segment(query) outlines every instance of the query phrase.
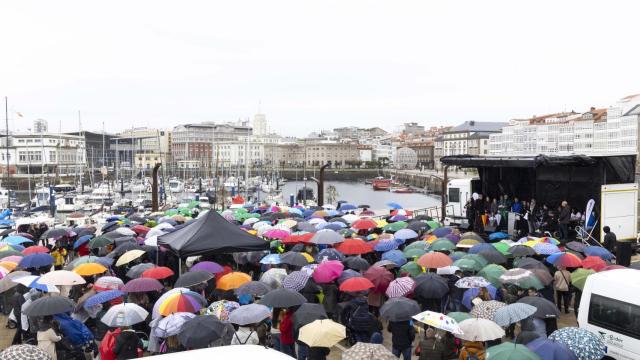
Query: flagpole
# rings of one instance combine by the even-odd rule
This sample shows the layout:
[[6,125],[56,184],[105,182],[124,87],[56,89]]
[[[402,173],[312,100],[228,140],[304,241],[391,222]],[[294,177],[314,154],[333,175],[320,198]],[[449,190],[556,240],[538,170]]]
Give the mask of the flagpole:
[[[8,98],[9,97],[5,96],[5,111],[6,133],[6,140],[5,144],[6,150],[6,162],[7,166],[6,170],[7,184],[7,188],[8,190],[9,182],[9,131],[8,108]],[[8,197],[7,208],[11,209],[11,197],[9,193],[8,192]]]

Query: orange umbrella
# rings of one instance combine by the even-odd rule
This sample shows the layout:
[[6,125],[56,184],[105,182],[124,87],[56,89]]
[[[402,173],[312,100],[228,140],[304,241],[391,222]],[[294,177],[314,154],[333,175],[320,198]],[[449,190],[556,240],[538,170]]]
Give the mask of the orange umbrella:
[[452,265],[452,260],[446,255],[442,253],[438,252],[432,252],[423,255],[416,261],[418,265],[428,268],[435,269]]
[[89,276],[94,275],[101,274],[107,271],[107,268],[100,264],[96,263],[86,263],[80,265],[76,267],[76,268],[72,270],[79,275],[84,276]]
[[17,263],[13,262],[5,261],[1,262],[0,263],[0,267],[2,267],[8,270],[8,271],[12,271],[17,267]]
[[217,289],[228,290],[235,289],[246,283],[251,281],[251,277],[245,273],[239,272],[231,272],[221,277],[217,282]]

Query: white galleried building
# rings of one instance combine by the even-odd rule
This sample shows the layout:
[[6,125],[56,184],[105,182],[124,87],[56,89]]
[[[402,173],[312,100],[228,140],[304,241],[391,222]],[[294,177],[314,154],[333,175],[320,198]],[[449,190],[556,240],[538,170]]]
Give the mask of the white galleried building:
[[[82,173],[86,165],[85,141],[83,136],[63,134],[41,133],[9,133],[8,156],[9,171],[12,176],[23,177],[40,175],[44,173],[47,177],[58,176],[71,176]],[[0,173],[5,174],[7,169],[7,159],[6,136],[3,136],[0,142]]]
[[640,119],[640,94],[623,98],[613,107],[600,109],[592,108],[585,113],[567,112],[534,117],[527,119],[512,120],[509,125],[504,127],[501,133],[490,135],[490,155],[497,156],[506,154],[514,156],[553,155],[610,155],[633,154],[638,153],[638,123]]

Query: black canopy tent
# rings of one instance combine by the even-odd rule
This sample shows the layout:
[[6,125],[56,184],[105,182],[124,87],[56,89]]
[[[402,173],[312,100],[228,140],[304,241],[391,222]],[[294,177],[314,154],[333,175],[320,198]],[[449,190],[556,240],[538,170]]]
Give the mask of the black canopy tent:
[[535,198],[539,204],[546,204],[551,207],[559,205],[561,201],[566,200],[571,204],[579,207],[584,206],[589,199],[599,201],[601,185],[623,183],[631,183],[635,181],[635,155],[627,155],[599,157],[582,155],[562,156],[546,156],[542,155],[521,157],[480,156],[464,155],[442,157],[441,162],[446,165],[477,169],[481,182],[482,193],[493,198],[499,195],[506,194],[519,197],[525,200]]
[[209,254],[216,254],[255,251],[265,250],[269,248],[268,242],[244,231],[235,225],[229,222],[215,211],[211,210],[208,213],[200,217],[192,223],[176,231],[163,235],[158,238],[158,245],[162,245],[181,259],[185,257]]

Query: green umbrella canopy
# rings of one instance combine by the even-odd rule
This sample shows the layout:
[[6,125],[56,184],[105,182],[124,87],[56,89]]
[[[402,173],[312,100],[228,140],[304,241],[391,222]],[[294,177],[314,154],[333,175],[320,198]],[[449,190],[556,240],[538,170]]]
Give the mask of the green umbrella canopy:
[[514,359],[523,360],[541,360],[541,358],[535,353],[530,350],[524,345],[511,343],[512,342],[506,342],[499,345],[493,346],[488,348],[486,356],[487,359],[496,360],[510,360]]
[[397,221],[399,222],[395,222],[385,225],[383,228],[384,231],[396,232],[397,231],[405,228],[409,225],[404,221]]
[[471,259],[475,261],[480,265],[480,269],[488,265],[488,261],[482,256],[478,254],[468,254],[463,257],[463,259]]
[[499,278],[506,270],[503,266],[494,264],[489,264],[481,269],[478,273],[478,275],[483,277],[496,287],[500,287],[501,285]]
[[190,216],[191,214],[191,210],[192,209],[183,207],[184,208],[180,208],[179,211],[178,211],[180,215],[186,216]]
[[492,243],[492,245],[502,254],[506,256],[511,256],[511,255],[508,250],[509,250],[510,246],[506,243],[500,242]]
[[98,237],[91,239],[88,246],[90,249],[94,249],[107,246],[114,243],[115,242],[111,239],[104,236],[98,236]]
[[431,230],[436,229],[442,226],[441,225],[438,221],[433,220],[425,222],[429,225],[429,226]]
[[430,250],[439,251],[450,251],[456,248],[455,244],[451,241],[447,239],[442,238],[435,240],[432,244],[431,242]]
[[165,212],[166,217],[167,216],[171,216],[176,215],[178,214],[178,210],[176,209],[170,209]]
[[415,241],[405,246],[405,250],[408,249],[413,249],[415,248],[424,250],[428,250],[430,246],[426,241]]
[[417,276],[423,273],[423,271],[422,267],[415,262],[414,261],[410,261],[405,264],[401,267],[400,268],[400,272],[404,272],[409,274],[413,277]]
[[467,319],[473,318],[473,316],[466,312],[450,312],[446,314],[446,315],[452,318],[457,322],[459,323]]
[[427,251],[423,249],[413,247],[415,248],[406,248],[403,252],[406,258],[417,258],[427,253]]
[[460,259],[456,261],[451,265],[459,267],[462,271],[471,271],[476,272],[482,269],[482,265],[478,263],[478,262],[472,259]]
[[586,269],[580,268],[578,269],[577,269],[571,273],[571,284],[582,291],[584,287],[587,279],[590,275],[591,275],[595,273],[595,271],[591,269]]

